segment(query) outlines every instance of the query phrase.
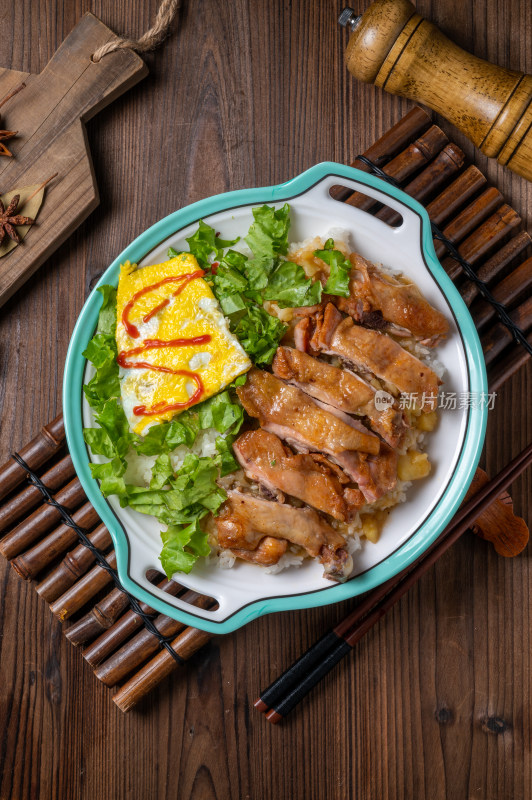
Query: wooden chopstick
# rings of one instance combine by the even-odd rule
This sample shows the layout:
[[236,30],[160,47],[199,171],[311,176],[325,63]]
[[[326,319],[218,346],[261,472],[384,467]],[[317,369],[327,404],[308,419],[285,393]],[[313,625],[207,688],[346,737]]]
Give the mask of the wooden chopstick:
[[392,579],[369,595],[363,603],[313,645],[290,667],[263,692],[255,703],[255,707],[266,715],[269,722],[276,723],[285,717],[309,692],[354,646],[473,523],[483,510],[497,498],[532,462],[532,442],[498,474],[470,499],[458,512],[430,549],[407,572]]

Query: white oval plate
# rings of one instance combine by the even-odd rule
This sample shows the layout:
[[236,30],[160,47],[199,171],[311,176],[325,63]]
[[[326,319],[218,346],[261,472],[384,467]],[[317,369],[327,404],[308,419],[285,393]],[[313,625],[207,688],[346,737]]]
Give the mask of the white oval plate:
[[[64,404],[67,436],[76,469],[88,496],[112,534],[117,554],[119,575],[127,591],[164,613],[211,632],[227,632],[262,614],[277,610],[321,605],[360,594],[389,579],[417,558],[439,534],[455,512],[471,481],[482,448],[486,418],[485,403],[475,408],[459,401],[469,393],[486,396],[487,388],[482,350],[468,310],[435,256],[427,213],[407,195],[372,176],[339,164],[327,163],[316,166],[284,185],[218,195],[174,213],[145,232],[118,257],[98,283],[117,283],[120,263],[128,259],[142,266],[166,261],[168,248],[188,249],[185,239],[195,231],[200,217],[227,238],[245,235],[252,221],[252,208],[265,202],[279,206],[288,201],[291,207],[290,241],[298,242],[313,236],[326,236],[332,227],[350,231],[352,248],[370,260],[401,271],[414,280],[428,300],[448,317],[450,328],[448,339],[437,347],[437,358],[445,367],[443,390],[456,393],[457,409],[441,411],[438,428],[427,437],[427,450],[432,466],[431,477],[410,487],[406,502],[392,509],[377,544],[366,543],[354,556],[355,567],[352,578],[341,586],[323,578],[321,565],[313,561],[270,575],[257,566],[237,561],[232,569],[224,570],[200,560],[189,575],[175,574],[178,583],[215,598],[220,606],[215,611],[201,610],[158,590],[146,577],[147,570],[160,569],[161,525],[156,519],[120,506],[116,497],[104,500],[88,468],[90,455],[83,443],[81,428],[94,425],[92,411],[80,393],[87,365],[81,355],[94,330],[100,303],[100,294],[91,294],[82,312],[72,338],[65,371]],[[328,191],[337,183],[365,193],[400,212],[404,222],[395,229],[358,208],[333,200]]]

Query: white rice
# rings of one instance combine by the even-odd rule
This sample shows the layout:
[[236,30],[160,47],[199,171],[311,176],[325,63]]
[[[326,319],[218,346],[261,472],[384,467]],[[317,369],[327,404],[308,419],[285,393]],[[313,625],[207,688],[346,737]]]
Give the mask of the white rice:
[[300,567],[306,557],[288,549],[286,553],[282,555],[278,562],[274,565],[264,568],[264,571],[269,574],[276,574],[289,567]]
[[229,550],[222,550],[217,552],[216,548],[212,548],[211,554],[208,558],[209,563],[215,563],[221,569],[229,569],[233,567],[235,563],[236,559],[233,553]]

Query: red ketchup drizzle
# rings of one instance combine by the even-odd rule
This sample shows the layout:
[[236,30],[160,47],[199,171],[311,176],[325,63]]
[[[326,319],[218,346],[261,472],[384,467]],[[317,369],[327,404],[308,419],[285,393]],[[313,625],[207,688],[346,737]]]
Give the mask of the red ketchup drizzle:
[[188,377],[196,383],[197,389],[187,401],[165,404],[164,401],[157,404],[148,410],[145,405],[135,406],[133,409],[133,413],[138,416],[146,416],[163,413],[171,410],[175,410],[188,407],[197,401],[204,394],[204,387],[201,378],[198,373],[185,370],[173,370],[169,368],[152,365],[147,362],[136,362],[135,366],[147,368],[159,371],[167,372]]
[[[137,416],[146,416],[158,414],[187,407],[198,401],[205,391],[200,375],[196,372],[185,370],[178,370],[144,361],[128,361],[128,356],[137,355],[150,349],[165,347],[175,347],[207,343],[212,340],[209,334],[192,337],[169,340],[151,339],[144,340],[141,346],[120,352],[117,357],[117,363],[124,368],[139,368],[179,375],[190,378],[196,383],[196,390],[187,401],[168,404],[162,401],[149,409],[144,405],[133,407],[133,413]],[[204,270],[198,270],[193,273],[169,277],[136,292],[124,308],[122,315],[122,321],[129,335],[133,338],[138,338],[140,334],[136,326],[129,321],[129,314],[135,302],[143,295],[167,283],[180,281],[180,285],[171,295],[178,296],[190,281],[205,275]],[[143,317],[143,322],[148,322],[156,313],[169,304],[170,298],[166,298]]]
[[[178,276],[170,276],[154,284],[144,287],[134,294],[130,300],[125,306],[122,313],[122,321],[127,332],[131,338],[138,338],[140,334],[137,327],[129,321],[129,314],[136,301],[145,294],[156,289],[165,284],[178,281],[181,282],[179,287],[173,292],[171,296],[176,296],[180,294],[188,283],[193,279],[201,277],[205,274],[205,270],[198,270],[192,273],[189,273]],[[148,321],[160,310],[168,305],[170,298],[166,298],[143,318],[144,323]]]

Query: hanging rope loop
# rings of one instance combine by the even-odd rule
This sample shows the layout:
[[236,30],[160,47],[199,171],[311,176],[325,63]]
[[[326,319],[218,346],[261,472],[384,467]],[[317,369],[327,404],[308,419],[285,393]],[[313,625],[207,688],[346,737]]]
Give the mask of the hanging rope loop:
[[139,53],[151,51],[160,45],[169,33],[171,24],[177,13],[180,4],[180,0],[163,0],[160,6],[153,26],[137,40],[121,37],[116,38],[97,49],[91,56],[91,61],[96,64],[106,55],[114,51],[127,48]]

